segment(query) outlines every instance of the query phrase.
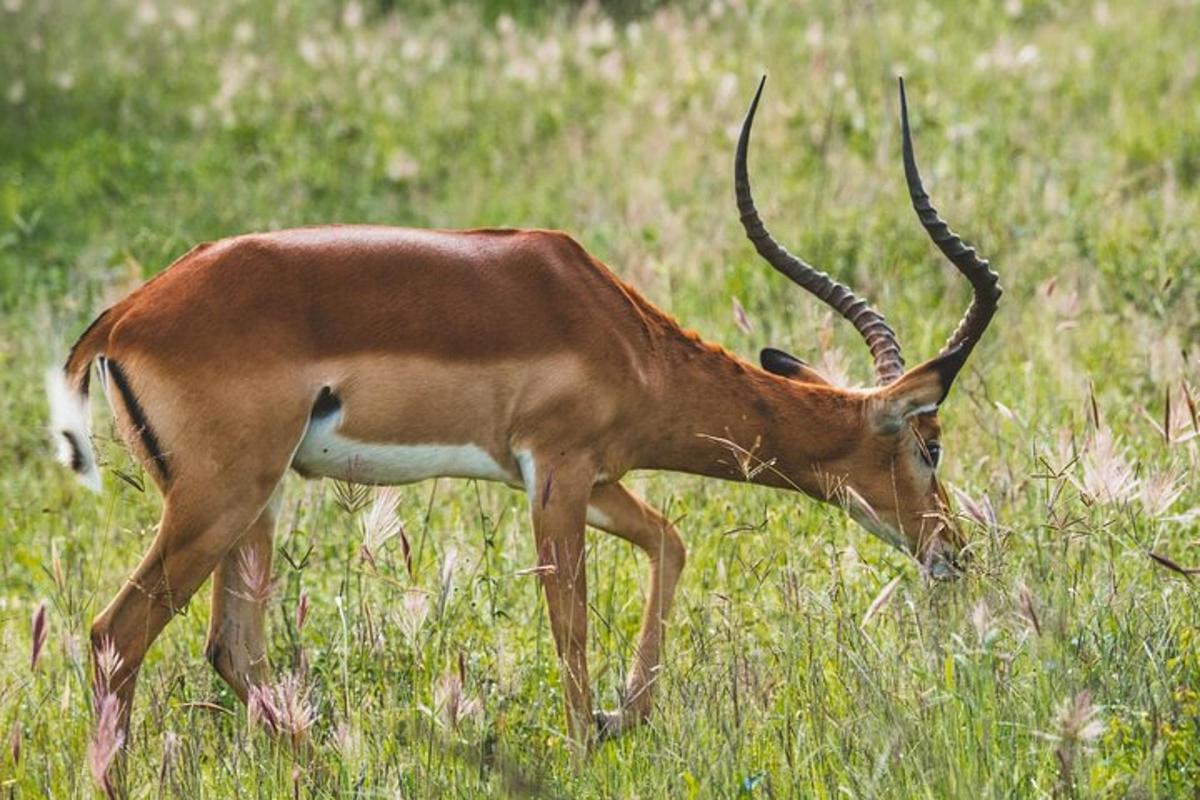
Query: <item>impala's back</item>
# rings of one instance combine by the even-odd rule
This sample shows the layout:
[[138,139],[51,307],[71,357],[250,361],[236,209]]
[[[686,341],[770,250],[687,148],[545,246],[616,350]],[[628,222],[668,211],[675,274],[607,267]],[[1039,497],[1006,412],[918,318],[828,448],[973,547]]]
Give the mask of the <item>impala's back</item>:
[[[86,355],[102,351],[108,369],[119,369],[124,385],[114,402],[132,440],[160,477],[168,477],[176,442],[208,426],[248,425],[239,438],[256,436],[251,422],[265,412],[290,417],[294,441],[283,446],[300,472],[382,484],[403,483],[440,475],[520,482],[512,443],[531,436],[564,442],[605,441],[631,411],[620,402],[643,382],[647,332],[632,294],[567,235],[547,231],[425,231],[387,227],[331,226],[240,237],[200,246],[106,313],[75,349],[66,370],[77,382],[87,371]],[[218,419],[210,410],[229,404],[226,387],[238,386],[236,405],[255,406],[254,412]],[[198,421],[192,406],[210,411]]]

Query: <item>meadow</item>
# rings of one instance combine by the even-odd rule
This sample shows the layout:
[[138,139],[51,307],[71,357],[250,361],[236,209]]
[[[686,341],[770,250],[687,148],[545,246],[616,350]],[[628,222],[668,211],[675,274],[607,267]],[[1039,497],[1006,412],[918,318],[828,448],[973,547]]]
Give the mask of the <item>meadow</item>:
[[[493,484],[440,480],[385,493],[288,477],[269,610],[270,655],[277,678],[293,677],[293,736],[269,736],[203,660],[207,587],[156,643],[142,672],[124,769],[132,797],[1175,797],[1200,792],[1200,594],[1188,569],[1200,562],[1200,26],[1196,1],[768,3],[725,1],[548,7],[516,0],[467,3],[1,0],[0,14],[0,770],[3,797],[91,797],[96,791],[87,651],[89,621],[123,582],[152,536],[161,501],[117,438],[103,400],[92,401],[105,490],[92,496],[52,459],[41,379],[95,314],[198,242],[249,231],[336,221],[439,227],[528,226],[564,229],[686,326],[753,361],[760,346],[784,346],[846,383],[868,383],[870,358],[853,330],[760,262],[738,225],[732,187],[733,140],[760,73],[770,74],[752,154],[758,204],[775,236],[873,300],[897,327],[911,363],[935,353],[966,306],[970,289],[928,242],[907,203],[900,164],[895,76],[905,75],[926,185],[953,226],[992,260],[1006,290],[999,313],[943,410],[943,469],[975,552],[969,576],[952,584],[927,582],[913,562],[872,538],[836,508],[769,490],[673,474],[633,474],[626,484],[676,521],[689,548],[652,721],[573,765],[565,738],[561,697],[523,495]],[[641,614],[647,563],[626,544],[597,532],[588,541],[593,684],[598,707],[615,707]]]

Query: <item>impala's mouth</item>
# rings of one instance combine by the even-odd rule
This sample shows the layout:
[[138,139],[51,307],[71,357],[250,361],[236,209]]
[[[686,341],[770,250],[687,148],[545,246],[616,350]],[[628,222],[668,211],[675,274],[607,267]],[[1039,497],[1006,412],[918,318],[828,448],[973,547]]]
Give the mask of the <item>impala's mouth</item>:
[[939,537],[928,547],[923,556],[919,558],[923,571],[931,578],[938,581],[949,581],[956,580],[964,575],[964,569],[958,554],[944,544],[939,532]]
[[938,581],[955,581],[962,577],[964,573],[961,567],[951,558],[940,557],[933,560],[928,567],[928,573],[931,578]]

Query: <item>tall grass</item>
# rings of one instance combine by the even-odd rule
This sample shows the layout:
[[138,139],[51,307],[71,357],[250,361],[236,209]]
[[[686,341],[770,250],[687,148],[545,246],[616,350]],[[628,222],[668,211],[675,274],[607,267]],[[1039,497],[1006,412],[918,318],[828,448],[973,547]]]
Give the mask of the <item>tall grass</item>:
[[[544,10],[532,5],[306,3],[4,0],[0,5],[0,726],[0,790],[14,796],[88,796],[96,786],[87,767],[95,719],[85,664],[88,624],[146,547],[161,508],[96,404],[100,449],[108,465],[104,496],[87,496],[48,458],[39,375],[99,308],[199,241],[250,230],[333,221],[443,226],[526,225],[564,228],[689,326],[747,356],[773,343],[866,381],[869,361],[853,333],[762,266],[742,237],[732,205],[732,139],[759,73],[771,74],[753,153],[762,213],[789,247],[860,288],[897,324],[911,361],[936,352],[969,298],[965,283],[934,254],[907,206],[900,177],[894,75],[906,75],[926,180],[947,217],[995,263],[1007,291],[1001,311],[944,411],[947,476],[978,551],[974,576],[953,586],[925,586],[911,564],[832,511],[797,497],[672,475],[634,475],[628,483],[678,522],[690,549],[652,724],[601,748],[577,773],[563,741],[561,701],[523,497],[493,485],[440,481],[405,489],[376,503],[354,488],[289,479],[273,576],[263,576],[276,680],[251,708],[289,733],[268,736],[201,658],[207,607],[199,595],[156,644],[143,671],[125,771],[136,796],[494,796],[725,797],[1185,796],[1200,783],[1200,600],[1188,568],[1198,564],[1200,323],[1200,10],[1194,2],[793,4],[723,2]],[[589,539],[593,665],[598,705],[615,706],[639,619],[647,565],[623,544],[598,534]]]

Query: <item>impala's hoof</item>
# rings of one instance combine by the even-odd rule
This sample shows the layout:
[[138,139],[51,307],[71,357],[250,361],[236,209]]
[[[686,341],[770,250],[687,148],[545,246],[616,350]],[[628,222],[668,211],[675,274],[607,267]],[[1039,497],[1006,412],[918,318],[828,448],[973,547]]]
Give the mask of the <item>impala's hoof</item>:
[[597,742],[601,743],[619,736],[626,728],[624,716],[620,711],[594,711],[597,735]]
[[593,714],[596,725],[598,743],[615,738],[637,727],[646,721],[646,716],[631,708],[617,711],[597,711]]

